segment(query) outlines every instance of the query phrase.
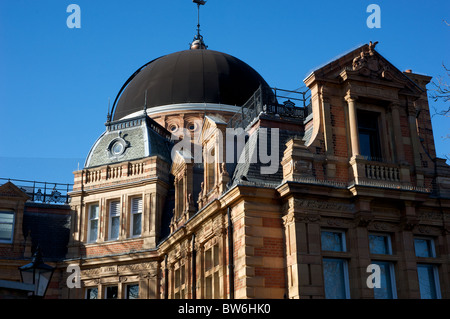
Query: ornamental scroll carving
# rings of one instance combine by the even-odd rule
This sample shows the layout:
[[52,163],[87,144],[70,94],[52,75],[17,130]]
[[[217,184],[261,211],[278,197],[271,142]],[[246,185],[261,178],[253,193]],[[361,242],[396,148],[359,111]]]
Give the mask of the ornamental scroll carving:
[[374,43],[370,42],[369,47],[369,51],[364,52],[363,50],[360,55],[353,59],[352,68],[353,71],[357,71],[359,75],[375,78],[380,78],[391,81],[393,78],[388,66],[381,58],[376,55],[374,50],[376,45],[378,42]]

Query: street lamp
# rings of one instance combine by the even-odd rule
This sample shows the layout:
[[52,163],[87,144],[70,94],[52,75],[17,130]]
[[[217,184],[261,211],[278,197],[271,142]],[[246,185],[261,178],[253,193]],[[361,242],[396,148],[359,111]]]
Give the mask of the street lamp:
[[28,284],[34,285],[34,291],[32,297],[35,298],[42,298],[44,297],[55,269],[55,268],[44,263],[42,258],[42,254],[39,245],[37,249],[32,258],[32,262],[19,268],[22,282]]

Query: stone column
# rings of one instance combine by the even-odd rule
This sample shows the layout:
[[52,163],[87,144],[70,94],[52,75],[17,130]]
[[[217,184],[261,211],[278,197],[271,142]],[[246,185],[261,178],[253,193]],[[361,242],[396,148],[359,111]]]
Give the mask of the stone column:
[[346,98],[345,98],[348,104],[348,109],[350,133],[351,143],[352,150],[351,153],[353,157],[360,155],[360,146],[359,141],[358,124],[357,117],[356,102],[356,98],[353,96],[347,95]]

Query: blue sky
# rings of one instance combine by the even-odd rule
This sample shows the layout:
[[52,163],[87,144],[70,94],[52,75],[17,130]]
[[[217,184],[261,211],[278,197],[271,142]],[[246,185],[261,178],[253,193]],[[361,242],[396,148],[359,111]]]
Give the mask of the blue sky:
[[[104,129],[109,97],[113,101],[122,85],[137,68],[159,56],[186,49],[195,34],[198,10],[191,0],[154,1],[146,0],[119,1],[91,0],[1,0],[0,8],[0,177],[67,183],[73,183],[72,172],[83,165],[90,148]],[[303,85],[302,81],[312,70],[342,54],[370,41],[380,41],[376,50],[401,70],[411,69],[415,72],[435,77],[443,74],[442,63],[450,64],[450,28],[442,20],[450,21],[450,4],[449,0],[409,1],[314,1],[210,0],[202,10],[202,33],[209,48],[236,56],[256,69],[272,87],[296,89]],[[434,117],[433,124],[438,157],[450,153],[450,141],[441,138],[450,133],[450,118]],[[366,24],[367,16],[366,8],[371,2],[381,7],[381,29],[369,29]],[[81,9],[81,29],[69,29],[65,23],[69,15],[66,11],[68,4],[78,4]]]

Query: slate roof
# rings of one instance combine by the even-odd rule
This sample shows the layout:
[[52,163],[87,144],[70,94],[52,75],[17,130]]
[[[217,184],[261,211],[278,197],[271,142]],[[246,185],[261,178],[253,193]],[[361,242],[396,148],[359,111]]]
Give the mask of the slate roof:
[[[85,167],[88,168],[128,161],[136,160],[148,157],[156,156],[160,157],[170,164],[171,162],[171,153],[172,141],[170,141],[170,133],[154,121],[146,116],[142,115],[141,116],[120,121],[110,123],[106,130],[94,144],[90,151],[86,160]],[[112,144],[117,140],[121,140],[127,143],[125,150],[120,156],[113,156],[109,150]]]
[[32,244],[32,252],[34,252],[39,244],[43,255],[44,260],[49,260],[56,261],[64,259],[67,252],[67,247],[70,236],[70,223],[71,219],[70,212],[70,207],[67,205],[59,205],[41,204],[28,202],[25,206],[22,229],[24,236],[27,236],[29,232],[31,232]]
[[[270,154],[271,136],[271,131],[269,127],[267,130],[267,146],[268,150],[262,145],[261,132],[261,128],[258,128],[249,138],[233,171],[232,179],[230,184],[232,185],[244,183],[268,184],[277,185],[281,183],[283,178],[283,171],[280,163],[284,155],[287,140],[299,135],[299,131],[295,132],[286,130],[279,130],[279,139],[278,162],[277,160],[278,170],[273,174],[261,174],[261,168],[270,166],[270,163],[265,164],[261,163],[259,154]],[[256,159],[256,161],[251,161],[251,159]]]

